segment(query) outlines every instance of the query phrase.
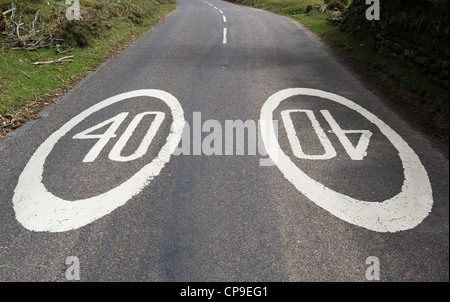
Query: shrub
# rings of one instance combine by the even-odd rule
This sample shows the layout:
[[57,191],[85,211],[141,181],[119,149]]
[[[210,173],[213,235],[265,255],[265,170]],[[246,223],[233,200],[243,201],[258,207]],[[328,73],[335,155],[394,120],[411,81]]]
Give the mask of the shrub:
[[308,13],[312,10],[312,5],[307,5],[305,12]]
[[6,16],[1,12],[0,13],[0,34],[6,33],[5,32],[7,28]]
[[346,7],[346,2],[348,5],[348,0],[333,0],[331,1],[330,1],[327,7],[329,11],[335,10],[333,9],[337,8],[341,11],[343,11]]
[[281,10],[283,14],[284,13],[290,15],[300,14],[304,12],[305,10],[303,6],[301,5],[296,5],[298,6],[293,6],[284,8]]

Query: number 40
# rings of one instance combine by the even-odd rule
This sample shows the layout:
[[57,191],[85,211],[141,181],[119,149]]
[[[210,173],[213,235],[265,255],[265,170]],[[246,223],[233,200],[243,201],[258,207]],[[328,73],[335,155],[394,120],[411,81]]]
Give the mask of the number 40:
[[[135,160],[143,156],[147,151],[154,137],[165,117],[164,112],[155,112],[144,112],[136,115],[113,147],[109,154],[109,158],[110,160],[123,162]],[[114,117],[94,126],[75,135],[72,139],[98,139],[98,141],[90,150],[83,160],[83,162],[93,162],[98,156],[110,139],[116,137],[115,133],[130,112],[122,112]],[[156,115],[141,143],[133,154],[126,156],[122,156],[121,153],[134,131],[142,119],[145,115]],[[111,124],[103,134],[90,134],[94,131],[104,127],[109,124]]]
[[[330,159],[336,156],[336,151],[332,145],[325,132],[321,127],[312,110],[286,110],[281,112],[283,122],[287,135],[288,141],[290,142],[293,153],[297,158],[315,160],[323,160]],[[335,134],[352,160],[362,160],[367,154],[367,150],[372,133],[370,130],[343,130],[334,119],[328,110],[319,110],[331,128],[329,132]],[[324,154],[316,155],[309,155],[304,153],[296,134],[293,122],[290,116],[294,113],[304,113],[308,118],[325,152]],[[350,141],[347,136],[349,134],[361,134],[361,135],[355,147]]]

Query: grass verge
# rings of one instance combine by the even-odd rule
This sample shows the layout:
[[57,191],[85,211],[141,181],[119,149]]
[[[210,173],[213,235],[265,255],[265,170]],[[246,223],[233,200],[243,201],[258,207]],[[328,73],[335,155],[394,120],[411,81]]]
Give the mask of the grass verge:
[[438,85],[418,70],[402,61],[394,58],[385,57],[377,52],[365,41],[357,38],[341,30],[339,24],[328,20],[333,12],[327,11],[323,13],[315,11],[306,13],[306,6],[321,2],[323,6],[323,1],[295,0],[226,0],[231,2],[262,9],[286,16],[300,22],[321,38],[343,62],[362,78],[367,85],[383,97],[393,109],[419,129],[436,139],[436,145],[448,156],[449,124],[449,90]]
[[[66,21],[65,12],[70,5],[65,5],[65,1],[55,0],[28,0],[22,14],[32,20],[38,9],[48,28],[59,26],[66,30],[59,35],[74,46],[72,51],[63,54],[56,51],[55,47],[47,47],[36,50],[11,49],[6,47],[0,48],[0,138],[4,137],[10,130],[19,127],[28,120],[37,118],[36,113],[44,106],[48,105],[73,86],[89,72],[119,50],[123,49],[146,32],[154,25],[176,8],[175,0],[123,0],[119,1],[93,0],[82,0],[80,4],[82,21]],[[72,62],[36,65],[32,63],[58,59],[65,56],[73,56]]]

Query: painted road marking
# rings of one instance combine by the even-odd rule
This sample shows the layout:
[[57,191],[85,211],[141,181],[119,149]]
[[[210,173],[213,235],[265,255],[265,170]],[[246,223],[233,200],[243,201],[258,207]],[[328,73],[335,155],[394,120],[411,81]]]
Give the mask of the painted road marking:
[[[124,162],[138,159],[146,154],[151,143],[165,117],[164,112],[146,112],[136,115],[135,117],[116,143],[109,154],[109,160]],[[128,112],[124,112],[119,114],[116,116],[90,128],[74,136],[73,139],[99,139],[86,156],[82,162],[92,162],[94,161],[111,138],[116,137],[115,133],[128,114]],[[141,143],[135,152],[128,156],[121,156],[120,154],[135,130],[142,118],[147,115],[155,115],[155,119],[151,124],[146,134]],[[112,122],[112,125],[102,134],[89,134],[99,129]]]
[[[325,132],[320,125],[312,110],[286,110],[281,112],[283,123],[294,155],[298,158],[304,159],[321,160],[331,159],[336,156],[336,152]],[[343,130],[334,119],[328,110],[320,110],[323,116],[330,126],[332,130],[329,132],[335,134],[352,160],[362,160],[367,154],[367,150],[372,132],[368,130]],[[292,113],[299,113],[302,112],[306,114],[310,121],[314,131],[326,153],[319,155],[308,155],[303,152],[299,139],[297,137],[291,117],[290,117]],[[360,138],[355,148],[346,135],[345,134],[361,134]]]
[[223,44],[227,44],[227,28],[224,28],[223,31]]
[[294,164],[294,163],[282,150],[277,139],[275,130],[271,124],[261,128],[261,134],[267,153],[287,179],[304,195],[319,206],[343,220],[352,224],[371,230],[379,232],[394,232],[406,230],[416,227],[431,213],[433,202],[431,185],[426,171],[417,155],[399,135],[380,119],[359,105],[341,96],[320,90],[303,88],[294,88],[280,91],[268,98],[261,110],[260,120],[273,120],[273,113],[282,101],[294,96],[311,96],[326,99],[344,106],[358,113],[370,122],[375,125],[397,150],[404,170],[404,177],[402,189],[396,196],[382,202],[371,202],[359,200],[332,190],[311,178]]
[[[125,131],[114,146],[109,154],[109,159],[115,161],[119,161],[124,162],[138,159],[146,154],[151,143],[159,128],[164,120],[165,116],[164,112],[144,112],[135,116]],[[127,143],[135,130],[142,118],[147,115],[156,115],[141,143],[134,153],[128,156],[122,156],[121,153]]]
[[[321,127],[312,110],[286,110],[281,112],[282,119],[293,153],[297,158],[318,160],[316,159],[328,159],[332,158],[336,156],[336,152],[330,141],[324,131]],[[290,118],[291,113],[297,113],[299,112],[304,112],[309,119],[316,134],[318,138],[324,149],[325,153],[321,155],[308,155],[303,152],[299,139],[297,137],[291,117]]]
[[[227,22],[226,15],[225,17],[224,12],[217,7],[205,1],[201,1],[206,4],[207,4],[220,12],[223,16],[223,23],[225,23]],[[227,28],[224,28],[223,31],[223,44],[227,44]]]
[[[362,160],[367,154],[367,150],[372,134],[372,132],[368,130],[343,130],[337,123],[331,115],[328,110],[322,110],[320,111],[332,129],[331,132],[335,134],[352,160]],[[355,148],[351,143],[346,134],[361,134],[360,138]]]
[[[72,138],[77,139],[98,139],[97,143],[92,147],[83,160],[84,163],[96,161],[95,160],[111,138],[117,137],[115,133],[128,114],[128,112],[123,112],[113,117],[80,133],[79,133]],[[89,134],[95,131],[102,128],[110,123],[112,125],[102,134]]]
[[[169,161],[181,138],[185,122],[182,107],[176,98],[167,92],[149,89],[132,91],[114,96],[94,105],[73,118],[50,136],[40,145],[28,162],[20,176],[13,197],[13,205],[17,220],[26,228],[33,231],[61,232],[80,228],[110,213],[124,204],[134,196],[140,193],[161,171],[165,164]],[[64,200],[47,191],[42,181],[45,161],[58,141],[77,125],[94,113],[109,106],[122,101],[142,96],[147,97],[150,103],[155,101],[151,98],[156,98],[166,103],[170,109],[173,121],[171,127],[171,131],[156,158],[142,168],[125,182],[107,192],[94,197],[73,201]]]

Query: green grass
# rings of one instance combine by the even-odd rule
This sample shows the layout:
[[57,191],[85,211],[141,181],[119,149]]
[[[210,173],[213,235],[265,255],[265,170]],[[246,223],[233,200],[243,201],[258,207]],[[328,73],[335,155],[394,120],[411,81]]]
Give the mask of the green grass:
[[[83,48],[77,47],[71,52],[63,54],[58,54],[54,50],[44,49],[37,52],[4,49],[6,50],[1,51],[0,63],[2,67],[2,72],[0,76],[0,86],[3,92],[0,96],[0,114],[10,113],[19,110],[21,106],[37,97],[41,97],[55,89],[62,87],[68,87],[82,78],[88,70],[92,69],[103,61],[104,58],[113,53],[114,50],[131,42],[131,30],[124,25],[119,25],[108,33],[108,40],[103,40],[99,39],[92,42],[92,45]],[[70,63],[57,63],[45,65],[38,67],[32,65],[33,62],[51,60],[71,55],[74,61]]]
[[[37,51],[13,50],[0,47],[0,115],[8,114],[13,116],[24,107],[38,99],[54,96],[56,91],[69,88],[114,52],[125,47],[136,38],[144,33],[162,17],[175,8],[175,0],[121,0],[120,8],[103,14],[100,4],[105,1],[114,7],[118,5],[116,0],[81,0],[81,6],[100,12],[98,24],[109,30],[100,30],[95,34],[86,34],[89,42],[87,47],[77,47],[69,53],[59,54],[53,49],[41,49]],[[420,73],[403,62],[392,58],[387,58],[375,52],[367,43],[341,31],[338,25],[327,20],[331,13],[327,11],[323,14],[318,12],[305,13],[306,6],[323,1],[295,0],[228,0],[232,2],[252,6],[290,17],[302,23],[339,51],[341,55],[368,68],[382,71],[396,79],[400,86],[435,99],[443,114],[448,115],[448,89],[439,86]],[[29,18],[33,17],[37,10],[48,19],[50,24],[64,13],[67,7],[64,0],[21,0],[18,6],[26,9]],[[56,59],[66,55],[74,56],[74,62],[70,63],[45,65],[39,68],[30,64],[36,61]],[[70,34],[79,33],[79,28],[69,28]],[[10,1],[0,0],[0,9]],[[123,10],[126,6],[127,13]]]
[[318,3],[324,3],[320,0],[318,1],[304,0],[228,0],[231,2],[251,6],[258,8],[267,10],[273,12],[283,14],[293,14],[302,12],[306,9],[307,5],[312,5]]
[[287,16],[300,22],[322,38],[326,42],[339,52],[339,54],[355,63],[378,72],[383,72],[398,83],[403,88],[412,92],[421,94],[428,98],[430,98],[442,115],[448,116],[449,108],[449,90],[436,84],[426,76],[419,71],[400,60],[383,56],[377,53],[366,41],[358,39],[351,35],[340,30],[338,23],[333,23],[327,20],[331,14],[330,10],[324,13],[316,12],[305,13],[301,8],[311,4],[323,4],[323,1],[294,0],[228,0],[228,1],[263,9],[279,14]]
[[330,12],[323,13],[315,12],[305,14],[290,15],[292,18],[300,22],[317,34],[325,41],[339,50],[341,55],[355,62],[362,64],[368,68],[383,72],[397,81],[399,85],[405,89],[422,94],[430,98],[435,100],[436,106],[440,107],[441,114],[448,115],[448,106],[449,90],[436,84],[425,75],[420,72],[403,61],[390,57],[386,57],[376,52],[366,41],[358,39],[344,32],[340,31],[339,27],[336,23],[332,23],[327,20],[331,14]]
[[[93,69],[115,52],[124,48],[137,38],[146,32],[163,17],[176,8],[175,0],[121,0],[121,4],[133,8],[132,14],[120,15],[120,6],[117,12],[111,11],[110,14],[116,14],[116,18],[105,18],[104,22],[109,22],[108,30],[102,30],[89,37],[89,45],[84,47],[75,46],[73,51],[62,54],[57,53],[55,49],[41,48],[37,51],[30,51],[18,49],[14,50],[0,47],[0,115],[14,115],[24,107],[38,99],[42,99],[55,95],[55,91],[60,91],[69,88],[86,75],[89,70]],[[64,1],[56,0],[28,0],[27,7],[28,15],[33,16],[38,9],[43,16],[54,18],[65,11]],[[73,62],[48,64],[38,68],[31,64],[39,60],[45,61],[57,59],[64,56],[73,56]],[[81,0],[81,6],[95,6],[94,0]],[[107,0],[112,4],[118,1]]]

